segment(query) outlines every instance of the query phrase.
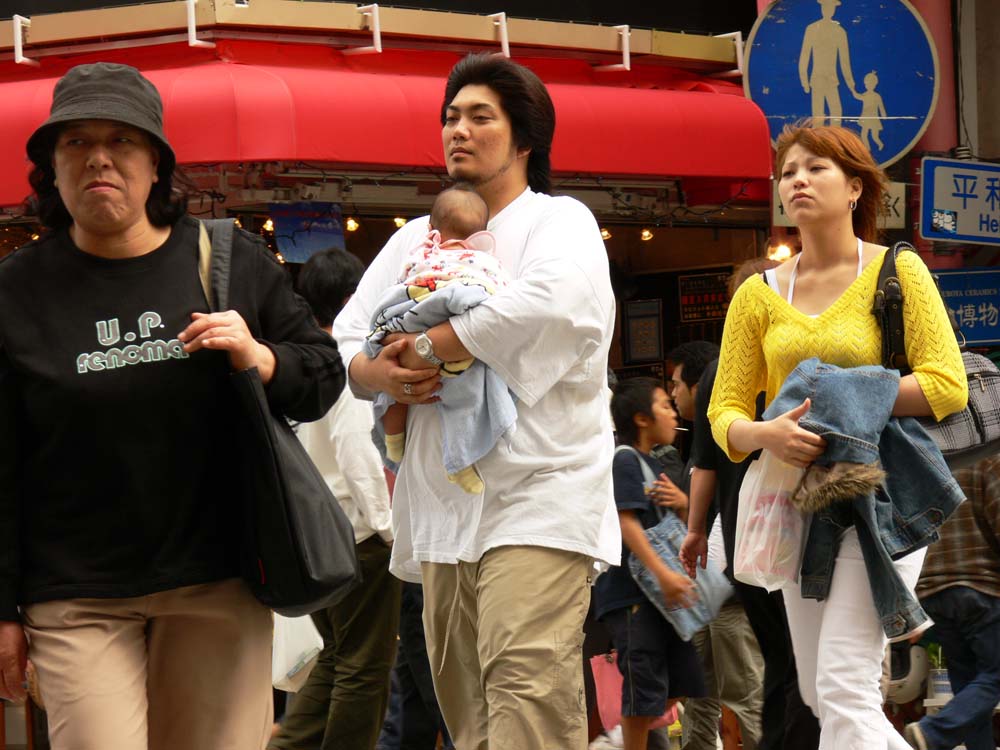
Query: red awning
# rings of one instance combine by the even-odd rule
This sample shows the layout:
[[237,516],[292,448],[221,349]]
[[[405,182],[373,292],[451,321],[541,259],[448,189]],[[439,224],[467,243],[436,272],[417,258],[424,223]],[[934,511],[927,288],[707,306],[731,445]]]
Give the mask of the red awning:
[[[181,164],[292,161],[335,164],[368,169],[443,168],[439,115],[446,72],[457,57],[428,52],[349,58],[332,49],[267,43],[225,42],[209,52],[172,44],[157,51],[125,50],[73,60],[45,61],[40,71],[3,65],[0,81],[0,205],[16,205],[28,194],[24,145],[29,134],[47,117],[54,82],[70,65],[100,59],[137,65],[160,90],[165,106],[166,132]],[[771,152],[767,125],[761,111],[745,97],[716,91],[738,91],[733,85],[681,77],[666,83],[677,89],[651,88],[665,81],[614,73],[595,74],[596,83],[579,74],[548,76],[544,63],[536,68],[546,81],[557,111],[557,126],[552,161],[556,173],[645,178],[686,177],[765,179],[770,175]]]

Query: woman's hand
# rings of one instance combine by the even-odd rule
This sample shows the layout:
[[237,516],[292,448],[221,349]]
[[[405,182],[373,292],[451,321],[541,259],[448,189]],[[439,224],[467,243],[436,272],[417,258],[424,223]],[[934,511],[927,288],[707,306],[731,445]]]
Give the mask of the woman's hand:
[[[371,359],[362,353],[355,356],[350,363],[350,377],[371,391],[386,393],[399,403],[410,404],[434,403],[439,400],[436,394],[440,388],[441,378],[437,367],[430,366],[414,369],[407,368],[401,362],[400,356],[408,346],[408,342],[403,338],[383,347],[375,358]],[[426,361],[418,357],[426,366]]]
[[23,701],[26,695],[24,684],[26,678],[27,654],[27,640],[21,623],[9,621],[0,622],[0,699],[16,701]]
[[191,353],[200,349],[221,350],[227,352],[233,369],[238,371],[257,367],[263,382],[267,384],[273,376],[275,365],[274,354],[268,347],[258,342],[251,334],[242,316],[233,310],[209,314],[192,313],[193,322],[177,336],[183,342],[185,351]]
[[811,400],[807,398],[802,404],[769,421],[756,423],[760,436],[761,447],[765,448],[785,463],[802,468],[807,467],[825,451],[826,443],[820,436],[799,426],[799,421],[811,408]]

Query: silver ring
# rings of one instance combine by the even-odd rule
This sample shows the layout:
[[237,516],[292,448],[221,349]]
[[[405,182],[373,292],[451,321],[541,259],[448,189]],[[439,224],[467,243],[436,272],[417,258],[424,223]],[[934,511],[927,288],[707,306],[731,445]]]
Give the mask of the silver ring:
[[405,383],[403,386],[403,392],[407,395],[412,395],[413,391],[412,384],[410,383]]

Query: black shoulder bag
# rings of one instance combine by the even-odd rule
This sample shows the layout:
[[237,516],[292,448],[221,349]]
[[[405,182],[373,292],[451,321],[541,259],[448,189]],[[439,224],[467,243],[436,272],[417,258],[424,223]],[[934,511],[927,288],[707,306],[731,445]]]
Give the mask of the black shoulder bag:
[[[245,418],[235,431],[240,459],[234,479],[238,486],[243,507],[241,557],[241,573],[257,600],[286,617],[296,617],[334,605],[360,580],[353,527],[284,416],[271,410],[257,368],[234,372],[231,378]],[[227,310],[234,227],[232,220],[202,221],[211,240],[201,240],[199,268],[211,311]]]
[[[938,422],[932,418],[920,418],[920,422],[937,444],[951,469],[963,468],[1000,451],[1000,371],[990,359],[974,353],[963,351],[962,356],[968,380],[969,400],[966,408]],[[904,342],[903,290],[896,272],[896,259],[899,253],[906,250],[917,252],[913,246],[904,242],[899,242],[886,252],[880,272],[873,310],[882,332],[882,363],[885,368],[899,370],[902,376],[910,373]]]

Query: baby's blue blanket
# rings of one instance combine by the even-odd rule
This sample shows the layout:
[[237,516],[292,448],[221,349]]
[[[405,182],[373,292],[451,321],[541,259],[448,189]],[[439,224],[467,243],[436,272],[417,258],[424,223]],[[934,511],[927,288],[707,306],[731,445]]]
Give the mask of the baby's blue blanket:
[[[477,359],[468,369],[455,377],[445,377],[439,395],[441,400],[436,404],[442,427],[444,469],[450,475],[455,474],[484,457],[496,444],[499,439],[513,430],[516,420],[515,397],[497,374]],[[393,332],[413,333],[427,330],[479,304],[491,295],[480,285],[457,282],[443,286],[430,293],[424,289],[398,284],[386,290],[379,302],[372,324],[372,332],[365,341],[363,352],[373,359],[382,348],[382,340]],[[384,432],[382,418],[394,399],[380,392],[374,402],[376,443],[381,442],[384,457]],[[411,292],[422,294],[419,299],[411,299]]]

